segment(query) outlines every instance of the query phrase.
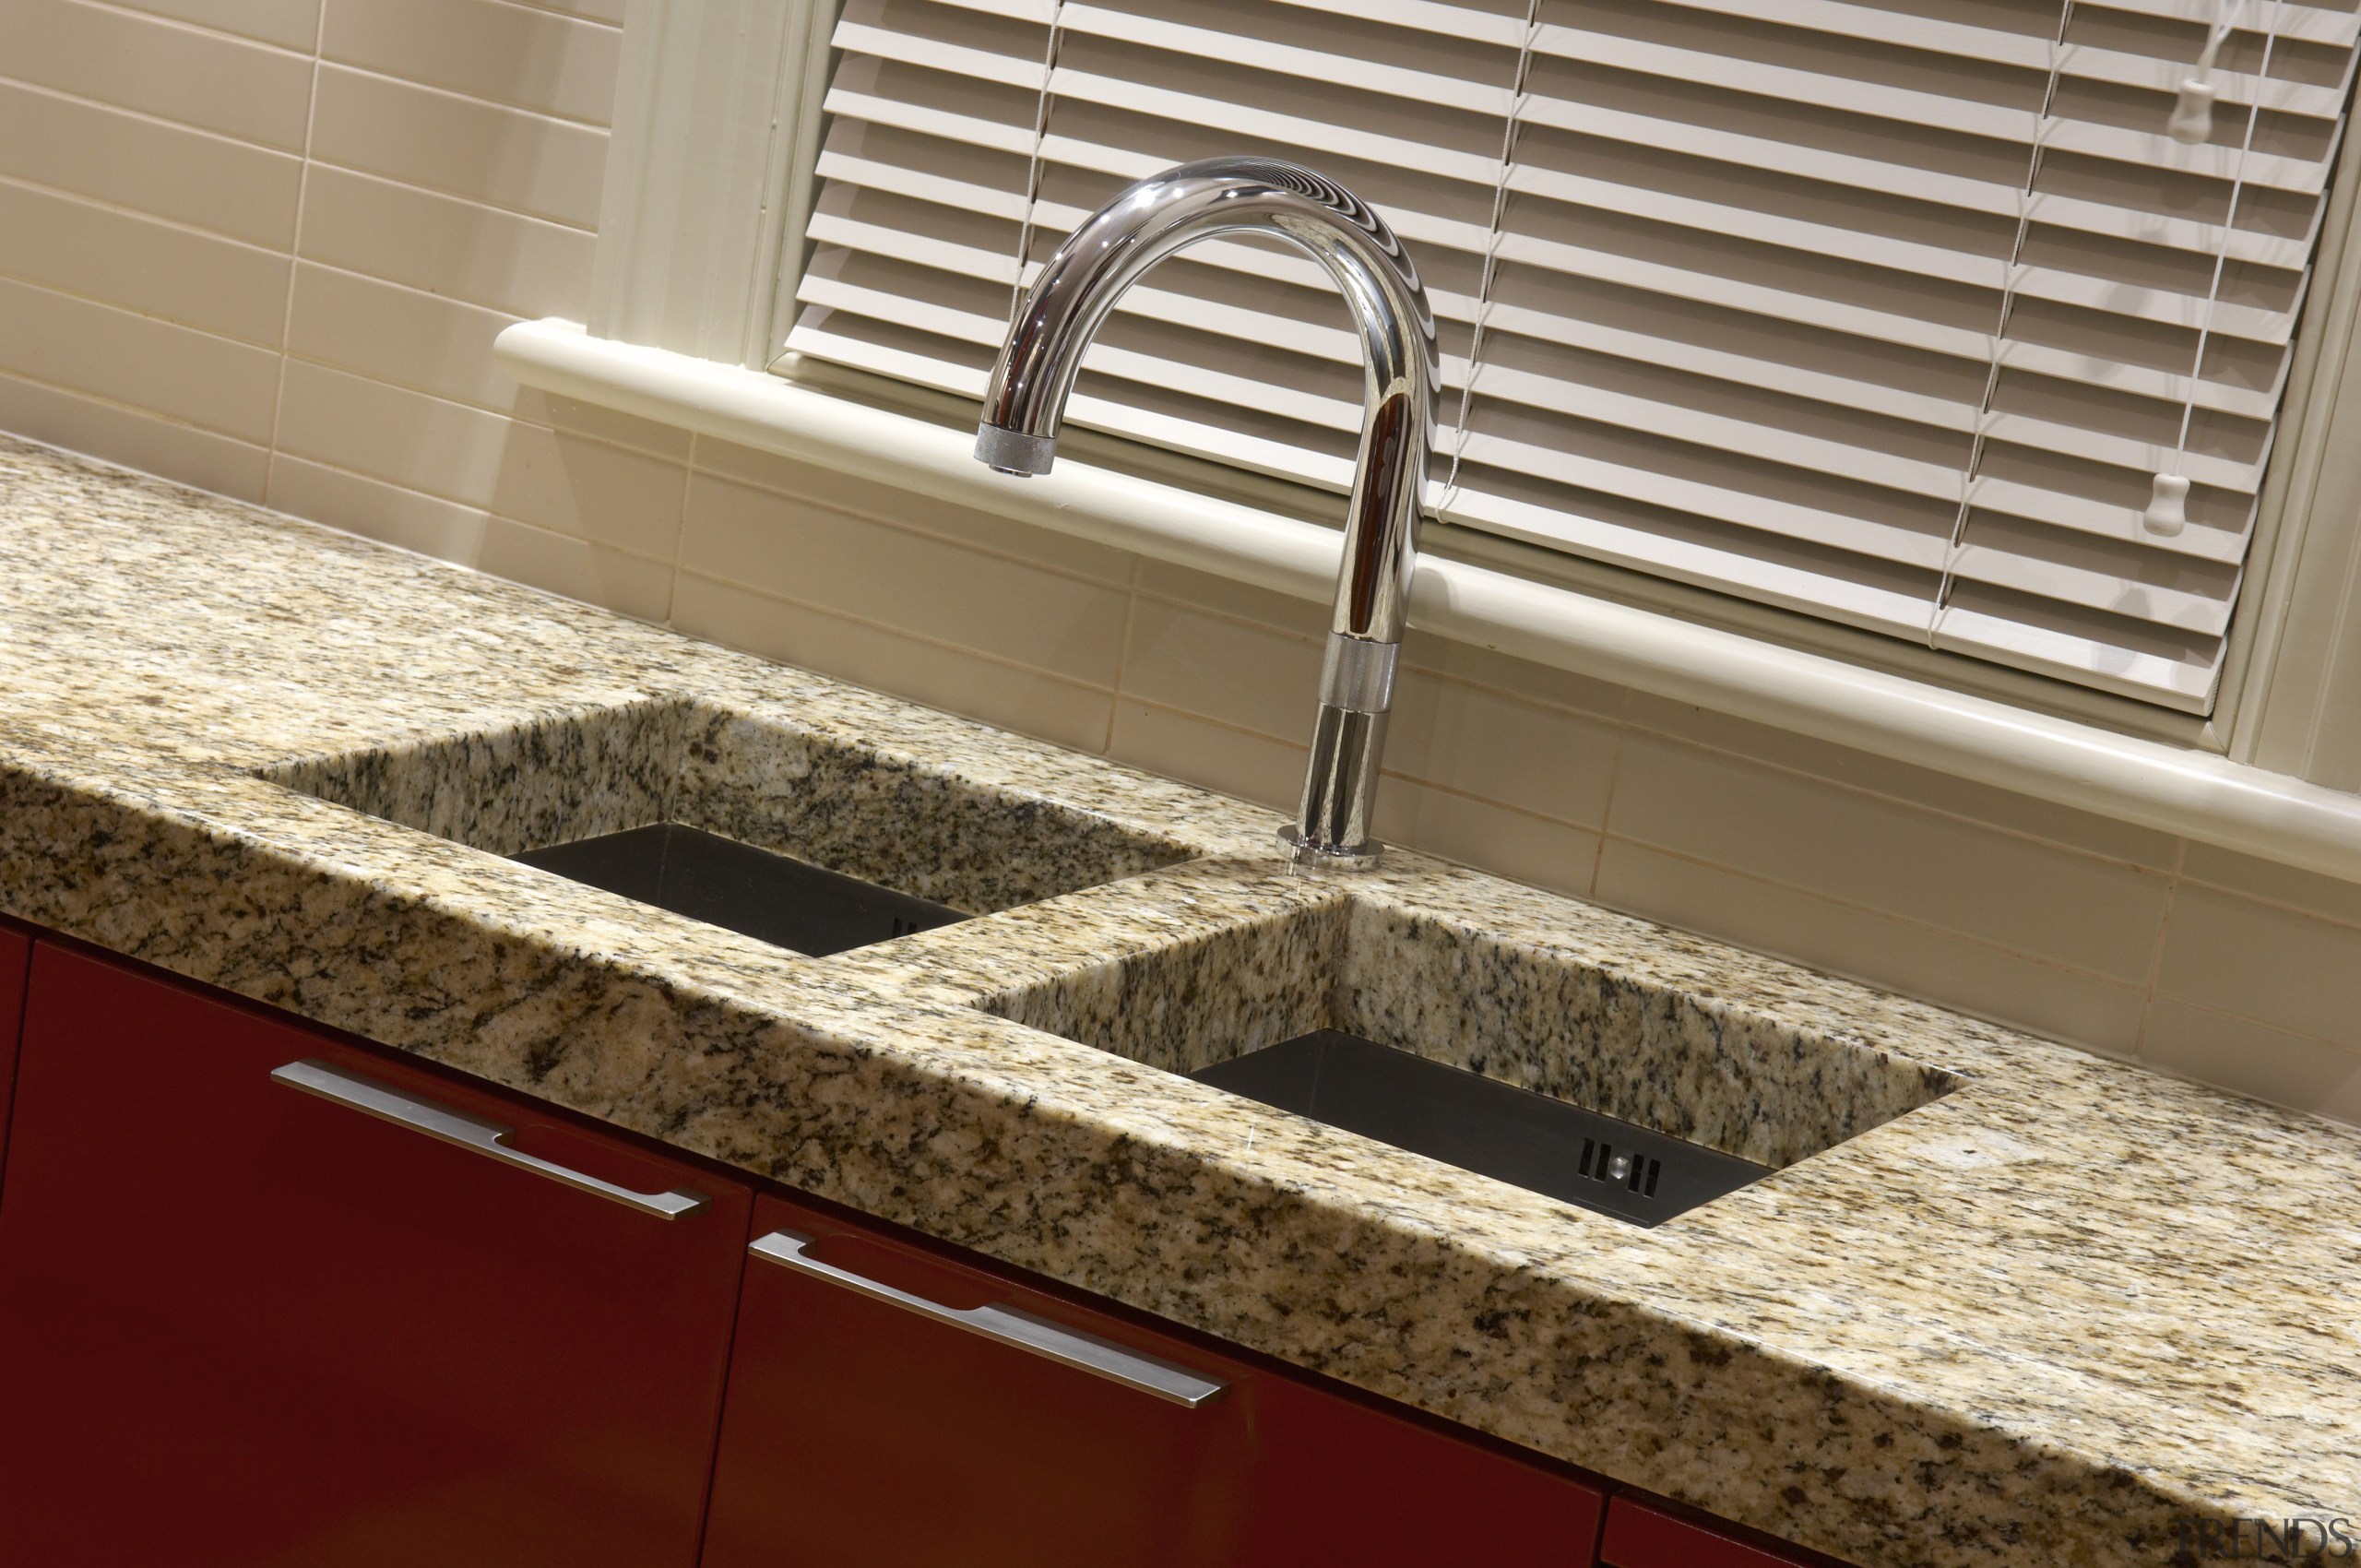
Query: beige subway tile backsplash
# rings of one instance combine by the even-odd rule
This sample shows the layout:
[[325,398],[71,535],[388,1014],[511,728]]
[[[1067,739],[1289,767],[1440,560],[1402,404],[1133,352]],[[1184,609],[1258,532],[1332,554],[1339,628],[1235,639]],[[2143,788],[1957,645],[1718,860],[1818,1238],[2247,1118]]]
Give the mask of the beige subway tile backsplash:
[[1477,868],[1579,897],[1588,895],[1599,847],[1598,834],[1471,795],[1436,787],[1418,778],[1390,774],[1382,780],[1375,809],[1373,829],[1380,841],[1406,843]]
[[[1521,700],[1489,688],[1466,685],[1414,669],[1399,672],[1387,737],[1386,766],[1396,772],[1534,815],[1596,829],[1604,826],[1616,761],[1617,730],[1606,720]],[[1310,687],[1290,694],[1299,707],[1310,707]]]
[[2183,860],[2183,875],[2190,881],[2263,902],[2286,906],[2343,925],[2361,928],[2361,885],[2208,845],[2190,843]]
[[696,448],[699,472],[726,476],[801,503],[815,504],[842,514],[884,523],[1016,561],[1128,588],[1138,558],[1119,549],[1007,519],[970,507],[931,500],[915,505],[908,492],[892,483],[889,475],[858,476],[711,438],[701,438]]
[[0,277],[0,371],[157,414],[254,443],[268,442],[280,358],[276,351],[183,327],[156,318]]
[[11,0],[0,8],[0,76],[274,148],[301,152],[303,145],[313,64],[303,54],[87,0]]
[[284,322],[288,260],[285,255],[109,207],[29,186],[0,183],[0,274],[213,334],[276,348]]
[[240,35],[291,50],[308,51],[316,41],[322,0],[113,0],[126,8]]
[[2130,1057],[2138,1049],[2143,990],[1913,922],[1610,837],[1602,852],[1595,897],[1608,906],[1916,996],[2107,1054]]
[[332,65],[320,66],[312,145],[313,157],[322,161],[586,229],[595,227],[606,143],[605,130]]
[[840,615],[769,597],[740,586],[684,570],[677,581],[672,624],[680,631],[971,717],[1018,732],[1083,750],[1097,751],[1104,747],[1110,695],[1100,690]]
[[508,106],[604,126],[612,111],[621,35],[614,28],[502,0],[335,0],[326,10],[320,48],[325,58]]
[[646,454],[575,436],[302,362],[289,363],[279,450],[515,520],[670,563],[678,544],[685,476],[682,466]]
[[1142,595],[1133,606],[1121,683],[1124,695],[1298,745],[1309,743],[1323,657],[1321,643],[1294,634]]
[[1788,886],[2132,983],[2144,983],[2153,959],[2155,934],[2168,885],[2166,876],[2004,833],[1811,778],[1635,731],[1625,738],[1609,833]]
[[578,320],[586,316],[594,237],[586,231],[326,164],[313,166],[305,187],[302,252],[308,259],[518,317],[558,315]]
[[1107,752],[1116,761],[1285,812],[1295,810],[1305,772],[1309,746],[1224,726],[1207,719],[1126,697],[1116,701]]
[[[848,475],[513,386],[490,356],[492,336],[514,318],[587,316],[623,0],[0,0],[0,427],[128,463],[1291,813],[1299,790],[1329,607],[905,492],[891,472]],[[2077,1043],[2307,1109],[2361,1119],[2361,889],[1417,632],[1406,641],[1377,825],[1382,837]]]
[[691,434],[676,426],[663,425],[631,415],[530,388],[517,388],[510,410],[515,418],[663,458],[685,466],[694,445]]
[[872,624],[906,629],[929,641],[973,650],[989,658],[1110,691],[1114,684],[1126,611],[1124,594],[1102,583],[1040,569],[1005,557],[964,549],[924,535],[700,473],[692,480],[681,564],[708,576],[736,579],[782,599],[841,612]]
[[2169,835],[1751,721],[1636,692],[1627,710],[1631,723],[1641,729],[2024,836],[2156,869],[2170,869],[2177,842]]
[[2145,1061],[2157,1067],[2278,1104],[2361,1123],[2361,1055],[2246,1019],[2159,998],[2149,1012]]
[[2301,913],[2186,884],[2176,897],[2157,983],[2158,994],[2255,1019],[2281,1029],[2361,1051],[2361,932]]
[[1424,671],[1466,684],[1489,689],[1535,703],[1572,709],[1611,723],[1621,719],[1631,693],[1625,688],[1466,643],[1455,642],[1413,629],[1406,638],[1401,661],[1404,669]]
[[654,560],[368,478],[281,456],[274,467],[272,504],[299,515],[321,517],[359,532],[647,621],[663,623],[670,613],[672,568],[668,561]]
[[516,386],[493,362],[489,347],[500,330],[516,318],[507,315],[305,260],[296,266],[287,345],[291,355],[482,409],[504,412],[518,394]]
[[303,163],[299,156],[6,80],[0,63],[0,178],[22,181],[283,252],[292,240]]
[[0,373],[0,429],[251,502],[264,502],[270,454],[266,445],[240,441],[159,417],[141,410]]

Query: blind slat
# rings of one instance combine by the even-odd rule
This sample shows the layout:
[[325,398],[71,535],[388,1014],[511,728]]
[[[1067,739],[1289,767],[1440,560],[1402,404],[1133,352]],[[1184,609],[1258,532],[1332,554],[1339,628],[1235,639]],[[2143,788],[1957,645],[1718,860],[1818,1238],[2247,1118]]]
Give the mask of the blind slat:
[[[2014,218],[2022,202],[2020,185],[1699,125],[1539,92],[1525,107],[1529,122],[1611,141],[1785,172],[1895,197]],[[1271,114],[1241,92],[1236,101],[1172,90],[1102,72],[1061,68],[1052,77],[1059,95],[1191,124],[1219,123],[1341,156],[1392,160],[1488,186],[1499,177],[1497,160],[1329,122]],[[850,11],[835,36],[837,48],[1037,91],[1042,77],[1041,57],[972,48],[855,22]],[[2220,245],[2219,225],[2054,193],[2040,193],[2035,208],[2043,224],[2212,254]],[[2183,148],[2153,135],[2111,140],[2109,127],[2061,125],[2047,140],[2050,148],[2111,157],[2187,155],[2175,167],[2225,180],[2238,163],[2236,148]],[[2273,265],[2302,265],[2310,239],[2239,231],[2231,235],[2233,258]],[[2324,171],[2320,160],[2273,160],[2259,156],[2247,160],[2241,173],[2249,184],[2267,184],[2273,171],[2292,175],[2302,194],[2318,194]],[[1449,101],[1458,79],[1432,73],[1399,71],[1409,89],[1404,101],[1430,104]],[[1347,57],[1323,53],[1304,63],[1323,78],[1358,87],[1378,79],[1370,73],[1346,72]],[[2010,138],[2030,143],[2034,115],[1995,112]],[[1239,41],[1201,29],[1178,29],[1209,50],[1236,47]],[[1796,100],[1816,102],[1831,89],[1830,78],[1814,77],[1797,86]],[[1066,12],[1069,30],[1086,30],[1097,8],[1074,5]],[[1682,51],[1665,62],[1679,80],[1704,79],[1684,72],[1695,52]],[[1277,69],[1277,57],[1256,50],[1256,65]],[[1505,109],[1505,89],[1483,97]]]
[[[2164,126],[2213,12],[2212,0],[2079,0],[2062,47],[2047,5],[1967,0],[1541,0],[1521,97],[1525,0],[846,0],[791,350],[977,397],[1005,327],[1010,290],[1120,184],[1188,159],[1253,150],[1319,166],[1370,198],[1416,251],[1444,336],[1445,431],[1460,459],[1444,515],[1462,524],[2190,712],[2209,705],[2232,618],[2361,33],[2355,5],[2250,5],[2216,72],[2213,140],[2183,147]],[[1359,344],[1324,273],[1302,254],[1228,238],[1194,247],[1127,294],[1086,360],[1068,420],[1331,489],[1347,485],[1360,411]],[[2191,480],[2187,527],[2157,536],[2142,517],[2157,470]]]

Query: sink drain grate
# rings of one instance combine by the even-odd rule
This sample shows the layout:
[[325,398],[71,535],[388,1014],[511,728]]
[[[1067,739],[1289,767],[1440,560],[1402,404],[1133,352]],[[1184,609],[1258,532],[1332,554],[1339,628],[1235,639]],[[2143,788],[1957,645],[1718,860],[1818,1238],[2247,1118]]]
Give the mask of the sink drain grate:
[[1655,1196],[1663,1161],[1654,1158],[1643,1158],[1631,1153],[1616,1154],[1612,1144],[1585,1137],[1579,1170],[1584,1176],[1603,1182],[1620,1182],[1631,1191],[1651,1198]]

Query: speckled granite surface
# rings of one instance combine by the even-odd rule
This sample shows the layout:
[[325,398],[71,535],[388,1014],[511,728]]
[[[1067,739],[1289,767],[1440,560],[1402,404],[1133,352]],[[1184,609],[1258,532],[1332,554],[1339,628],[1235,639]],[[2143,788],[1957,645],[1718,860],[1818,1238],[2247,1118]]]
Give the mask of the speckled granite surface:
[[[1294,877],[1271,856],[1268,814],[494,582],[0,439],[0,909],[785,1181],[1869,1565],[2167,1563],[2177,1517],[2361,1514],[2361,1133],[2284,1114],[1411,855],[1353,885]],[[1784,1166],[1765,1182],[1645,1231],[1248,1103],[1161,1072],[1291,1032],[1305,1020],[1337,1021]],[[933,892],[980,918],[830,959],[804,959],[560,880],[491,853],[669,811]],[[472,841],[477,849],[317,797],[322,793]]]

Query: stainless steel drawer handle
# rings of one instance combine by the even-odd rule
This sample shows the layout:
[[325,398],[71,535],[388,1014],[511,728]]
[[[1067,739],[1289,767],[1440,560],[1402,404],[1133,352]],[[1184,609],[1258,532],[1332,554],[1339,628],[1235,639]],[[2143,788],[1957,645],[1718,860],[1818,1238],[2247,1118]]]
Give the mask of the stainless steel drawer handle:
[[312,1058],[281,1065],[270,1075],[274,1081],[423,1133],[634,1208],[670,1220],[706,1207],[707,1198],[689,1191],[672,1191],[652,1194],[637,1192],[511,1148],[504,1141],[514,1130],[409,1097],[380,1084],[341,1071]]
[[1227,1391],[1228,1384],[1011,1308],[995,1305],[956,1310],[811,1257],[806,1251],[813,1239],[782,1229],[753,1241],[751,1253],[805,1275],[833,1282],[861,1294],[1192,1408],[1204,1405]]

